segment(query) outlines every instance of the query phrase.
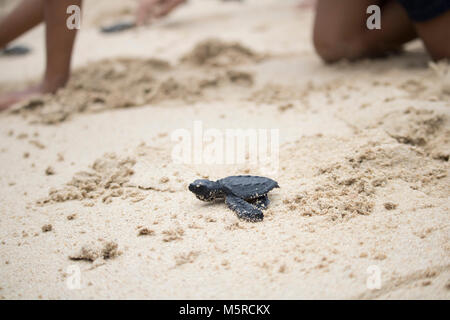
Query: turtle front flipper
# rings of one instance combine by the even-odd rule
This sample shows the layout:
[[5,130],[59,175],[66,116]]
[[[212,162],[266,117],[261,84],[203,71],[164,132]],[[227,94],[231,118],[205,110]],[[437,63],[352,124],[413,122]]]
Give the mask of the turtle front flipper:
[[258,198],[254,199],[250,201],[249,201],[252,205],[256,206],[258,209],[263,210],[267,209],[270,203],[270,201],[267,195],[265,195]]
[[244,200],[236,196],[232,195],[227,195],[225,201],[229,208],[237,213],[238,217],[252,222],[262,221],[264,216],[262,212],[257,208],[251,204]]

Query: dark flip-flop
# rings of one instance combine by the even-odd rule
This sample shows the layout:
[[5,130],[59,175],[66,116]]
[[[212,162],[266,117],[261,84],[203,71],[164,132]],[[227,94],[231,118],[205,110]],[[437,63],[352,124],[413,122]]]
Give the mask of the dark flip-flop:
[[25,46],[20,45],[16,45],[14,46],[8,47],[2,50],[0,50],[0,55],[11,56],[19,56],[28,54],[31,50],[31,49]]
[[122,23],[117,23],[109,26],[103,27],[101,28],[101,32],[104,33],[115,33],[124,31],[136,27],[136,24],[133,22],[120,22]]

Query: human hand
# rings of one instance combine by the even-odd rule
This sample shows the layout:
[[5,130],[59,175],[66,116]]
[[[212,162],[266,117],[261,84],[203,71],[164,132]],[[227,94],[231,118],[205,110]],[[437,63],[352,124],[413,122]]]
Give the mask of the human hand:
[[186,2],[188,0],[140,0],[140,1],[136,15],[136,21],[137,25],[143,25],[147,23],[153,19],[161,18],[167,15],[180,5]]

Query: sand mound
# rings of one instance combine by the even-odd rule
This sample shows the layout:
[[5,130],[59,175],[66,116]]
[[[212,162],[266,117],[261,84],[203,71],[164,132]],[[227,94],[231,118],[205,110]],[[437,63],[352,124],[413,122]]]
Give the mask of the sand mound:
[[256,62],[261,60],[262,56],[254,52],[250,49],[236,42],[226,42],[213,38],[201,42],[195,46],[193,50],[182,57],[181,62],[187,63],[198,66],[202,66],[223,67]]
[[[333,221],[351,218],[357,215],[367,215],[373,212],[378,188],[382,188],[395,181],[401,181],[407,183],[412,190],[419,190],[429,195],[440,197],[448,197],[450,193],[447,188],[450,181],[448,165],[429,158],[420,149],[393,142],[370,142],[357,148],[353,148],[353,154],[327,165],[323,165],[318,168],[316,173],[309,181],[308,185],[300,188],[294,195],[284,199],[285,210],[306,216],[323,215],[329,216]],[[391,209],[396,206],[385,205]]]
[[173,67],[165,61],[154,59],[109,59],[89,64],[85,67],[75,70],[71,79],[66,88],[59,90],[56,94],[37,97],[20,104],[12,111],[26,117],[30,117],[32,122],[48,124],[53,124],[65,121],[74,114],[98,112],[113,109],[132,107],[178,100],[190,103],[207,98],[206,93],[209,89],[216,89],[212,95],[220,95],[218,88],[229,86],[239,86],[248,87],[253,84],[253,78],[251,74],[231,69],[219,70],[212,72],[200,72],[194,68]]
[[[133,203],[143,201],[150,191],[174,193],[185,189],[186,180],[191,178],[192,171],[185,168],[183,173],[179,173],[180,167],[171,161],[170,151],[151,147],[141,144],[128,156],[118,156],[113,153],[108,153],[94,161],[88,170],[75,173],[71,180],[60,188],[50,190],[48,196],[37,201],[38,206],[75,200],[83,202],[88,207],[95,205],[95,200],[99,199],[104,203],[109,204],[116,198],[122,200],[128,200]],[[171,179],[160,172],[173,171]]]
[[112,259],[120,255],[121,253],[118,248],[118,244],[113,241],[109,241],[100,246],[99,244],[93,245],[87,245],[83,246],[80,250],[69,256],[70,260],[78,261],[82,260],[83,261],[93,262],[99,259],[107,260],[108,259]]
[[448,101],[450,98],[450,66],[448,62],[444,60],[437,63],[430,62],[427,74],[418,79],[414,78],[409,79],[399,84],[398,88],[408,93],[409,98],[416,99],[424,99],[430,101]]
[[303,90],[299,90],[299,88],[292,86],[288,86],[270,83],[265,85],[261,88],[251,93],[247,100],[262,104],[281,103],[294,101],[299,100],[307,94]]
[[403,111],[397,111],[389,113],[382,118],[383,126],[388,134],[399,142],[405,144],[421,147],[426,153],[434,158],[444,161],[448,161],[450,149],[450,128],[448,115],[442,113],[438,113],[432,110],[418,109],[410,107]]
[[337,79],[331,80],[319,83],[315,83],[314,81],[308,81],[304,84],[300,86],[296,85],[289,85],[273,83],[268,83],[254,91],[247,97],[248,100],[259,104],[277,104],[281,103],[280,107],[280,111],[284,110],[286,105],[290,103],[302,105],[304,110],[311,107],[313,100],[318,98],[326,100],[328,104],[332,104],[334,101],[331,93],[335,92],[346,85],[345,81],[339,78]]
[[37,203],[41,205],[50,203],[63,202],[73,200],[78,200],[85,201],[85,205],[92,205],[91,200],[101,198],[104,203],[111,203],[113,198],[130,199],[135,202],[144,199],[146,196],[135,187],[127,185],[131,177],[134,173],[133,168],[137,160],[130,158],[120,158],[113,154],[105,154],[103,157],[95,161],[92,166],[90,171],[84,171],[76,173],[70,182],[67,183],[62,189],[51,189],[48,196]]

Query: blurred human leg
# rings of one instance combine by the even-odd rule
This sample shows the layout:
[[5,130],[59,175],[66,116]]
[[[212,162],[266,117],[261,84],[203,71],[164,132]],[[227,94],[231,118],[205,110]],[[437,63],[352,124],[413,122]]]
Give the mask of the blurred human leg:
[[44,0],[23,0],[13,11],[0,22],[0,49],[5,47],[9,43],[42,22],[44,19]]
[[[382,55],[390,51],[399,49],[401,45],[417,37],[416,32],[412,23],[403,7],[395,1],[369,0],[319,0],[317,6],[313,37],[314,44],[316,51],[323,60],[327,62],[334,62],[341,59],[347,59],[352,60],[364,57],[373,57]],[[380,6],[381,10],[381,29],[368,30],[366,23],[368,16],[366,12],[367,8],[374,4]]]
[[[75,38],[77,31],[76,29],[71,30],[67,28],[66,21],[68,17],[67,12],[68,6],[73,5],[81,6],[81,0],[43,0],[43,17],[46,24],[46,68],[44,78],[40,84],[29,88],[23,91],[13,92],[0,97],[0,110],[7,108],[13,104],[36,94],[45,93],[53,93],[66,84],[69,78],[72,53]],[[26,18],[27,14],[13,13],[16,19]],[[32,17],[34,22],[38,21],[36,12]],[[21,27],[19,35],[26,31],[26,27]],[[25,2],[40,2],[37,0],[25,0]],[[5,36],[5,40],[11,41],[10,36]],[[22,8],[31,9],[22,3]],[[31,28],[31,23],[26,25]],[[36,3],[35,11],[38,7]],[[14,23],[19,23],[15,20]]]
[[55,91],[66,84],[69,78],[72,53],[75,38],[78,29],[72,29],[67,28],[66,23],[68,16],[66,12],[69,5],[76,5],[81,6],[81,0],[45,0],[44,17],[46,25],[46,69],[42,86],[42,90],[47,93]]

